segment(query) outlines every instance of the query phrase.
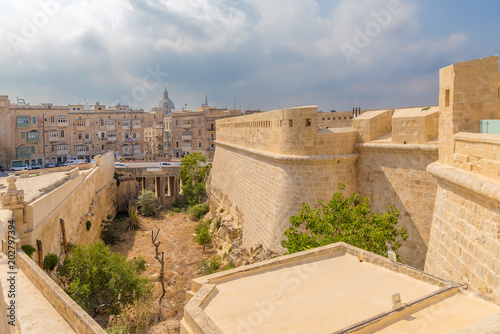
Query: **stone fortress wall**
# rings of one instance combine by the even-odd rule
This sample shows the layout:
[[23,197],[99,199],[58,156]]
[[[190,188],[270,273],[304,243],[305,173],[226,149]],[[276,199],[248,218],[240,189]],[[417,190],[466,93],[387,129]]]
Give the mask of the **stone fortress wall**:
[[440,145],[439,160],[427,167],[428,172],[437,180],[438,184],[425,270],[430,273],[469,284],[474,290],[500,298],[500,135],[479,133],[479,120],[484,119],[500,119],[499,86],[499,69],[498,56],[448,66],[440,70],[440,128],[439,139]]
[[402,260],[408,264],[445,278],[469,282],[473,288],[489,294],[499,295],[500,274],[497,263],[500,256],[499,236],[500,202],[499,135],[479,134],[479,119],[500,119],[498,72],[498,56],[488,58],[454,65],[440,71],[440,106],[367,111],[352,120],[349,127],[325,129],[314,107],[304,107],[268,112],[217,122],[218,139],[210,186],[211,212],[216,213],[223,208],[242,226],[244,247],[250,248],[259,245],[279,251],[279,243],[288,224],[288,217],[297,214],[303,202],[314,203],[319,199],[328,199],[337,187],[337,181],[347,184],[347,194],[353,191],[370,198],[373,211],[383,211],[390,203],[401,211],[400,224],[409,230],[409,238],[400,250]]
[[352,128],[317,131],[316,121],[317,107],[301,107],[245,116],[217,121],[218,130],[217,148],[212,169],[209,188],[212,212],[228,211],[243,228],[243,245],[249,249],[261,244],[266,248],[276,251],[280,249],[281,236],[287,225],[289,216],[298,212],[303,203],[316,202],[320,199],[329,198],[336,190],[338,182],[344,182],[349,192],[355,191],[355,163],[358,157],[354,150],[356,134]]

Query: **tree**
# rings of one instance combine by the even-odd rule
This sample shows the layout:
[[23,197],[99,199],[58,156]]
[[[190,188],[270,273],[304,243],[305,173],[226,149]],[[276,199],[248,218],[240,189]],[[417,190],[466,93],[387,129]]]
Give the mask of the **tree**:
[[161,207],[162,208],[156,195],[153,191],[149,190],[145,190],[140,193],[138,200],[138,204],[140,208],[140,213],[145,216],[157,217],[161,211]]
[[147,279],[141,278],[139,274],[140,270],[134,261],[128,261],[117,253],[113,253],[101,240],[100,242],[86,246],[76,246],[73,251],[66,259],[62,267],[58,268],[58,275],[64,285],[69,296],[73,299],[89,314],[94,317],[105,311],[112,313],[118,312],[121,305],[125,306],[132,303],[139,298],[151,294],[151,288]]
[[190,206],[199,204],[205,193],[205,184],[206,178],[211,167],[211,164],[202,165],[206,163],[205,156],[199,152],[195,152],[182,158],[182,166],[179,175],[180,178],[183,182],[182,191],[183,195],[187,200]]
[[360,195],[354,193],[349,197],[344,197],[342,191],[346,189],[344,184],[339,183],[338,190],[326,204],[321,200],[315,208],[311,208],[309,204],[304,204],[298,215],[290,217],[290,226],[284,233],[286,238],[282,240],[281,244],[289,253],[293,253],[341,241],[386,257],[388,249],[395,251],[401,247],[401,241],[408,239],[407,231],[404,227],[398,230],[397,226],[400,211],[389,205],[386,213],[371,213],[369,205],[369,199],[365,198],[360,199]]
[[206,245],[211,241],[211,237],[209,232],[208,229],[202,229],[194,238],[194,239],[199,245],[203,246],[203,252],[205,252]]

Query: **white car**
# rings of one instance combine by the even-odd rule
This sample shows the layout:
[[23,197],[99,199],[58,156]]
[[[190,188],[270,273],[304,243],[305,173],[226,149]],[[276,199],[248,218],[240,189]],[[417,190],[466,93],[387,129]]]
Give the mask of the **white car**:
[[129,167],[129,166],[123,163],[115,162],[115,167]]
[[32,168],[29,165],[25,164],[21,164],[16,166],[11,167],[10,171],[16,171],[29,170]]

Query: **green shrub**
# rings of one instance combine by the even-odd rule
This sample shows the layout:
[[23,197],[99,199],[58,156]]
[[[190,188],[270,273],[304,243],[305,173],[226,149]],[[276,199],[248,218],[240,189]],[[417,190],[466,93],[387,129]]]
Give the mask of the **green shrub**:
[[136,206],[132,205],[129,209],[129,215],[128,222],[129,226],[128,227],[132,230],[134,230],[139,227],[139,217],[138,215]]
[[199,234],[202,230],[207,230],[207,232],[209,228],[209,224],[207,220],[206,222],[202,219],[200,219],[198,223],[195,227],[195,234]]
[[117,241],[119,241],[122,234],[127,229],[127,223],[125,219],[121,219],[116,221],[111,220],[109,221],[103,221],[104,225],[103,229],[101,233],[101,238],[105,244],[113,244]]
[[134,264],[136,272],[142,272],[146,270],[146,266],[147,264],[146,260],[141,257],[135,257],[132,259],[132,263]]
[[153,191],[148,190],[144,190],[139,194],[138,204],[140,208],[140,212],[143,216],[154,217],[158,216],[162,208],[156,195]]
[[53,270],[57,267],[59,260],[57,255],[52,253],[50,253],[44,257],[43,264],[44,270],[49,271],[49,272]]
[[233,261],[230,261],[224,268],[223,270],[229,270],[235,268],[235,265]]
[[194,238],[194,239],[199,245],[203,246],[203,252],[205,252],[206,245],[211,241],[211,238],[210,234],[207,229],[202,229]]
[[108,246],[101,242],[84,246],[77,246],[58,269],[58,275],[69,296],[73,299],[88,313],[93,317],[105,312],[116,314],[124,307],[133,303],[143,297],[151,298],[151,286],[146,278],[142,278],[137,271],[137,265],[116,253],[112,253]]
[[218,231],[220,228],[221,222],[221,218],[220,216],[216,222],[215,226]]
[[207,214],[209,210],[209,206],[208,203],[202,203],[193,206],[189,209],[190,217],[193,220],[198,220]]
[[92,225],[90,220],[86,221],[86,230],[89,231],[91,227],[91,225]]
[[36,250],[34,246],[33,248],[33,246],[28,244],[29,245],[23,245],[21,248],[26,255],[31,258],[32,254],[37,251]]
[[113,219],[114,216],[110,214],[109,213],[106,217],[107,220],[109,220]]
[[198,268],[200,272],[201,275],[207,275],[215,273],[219,269],[221,265],[221,261],[220,257],[216,256],[215,256],[207,260],[203,260],[198,264]]
[[321,201],[316,205],[311,206],[304,203],[302,208],[298,214],[289,218],[290,226],[284,233],[285,239],[282,240],[281,245],[286,248],[289,254],[338,242],[345,242],[349,244],[386,257],[388,249],[396,252],[401,246],[402,241],[407,240],[408,236],[406,228],[397,228],[400,211],[391,206],[386,207],[388,212],[372,213],[369,206],[370,202],[368,198],[363,198],[358,194],[354,193],[349,197],[345,197],[342,192],[346,189],[344,184],[339,183],[338,190],[327,203]]

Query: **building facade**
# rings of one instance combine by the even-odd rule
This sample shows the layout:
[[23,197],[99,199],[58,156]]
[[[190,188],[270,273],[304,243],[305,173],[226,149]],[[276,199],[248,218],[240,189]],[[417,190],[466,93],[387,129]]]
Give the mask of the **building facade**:
[[93,105],[81,105],[55,106],[49,103],[34,106],[24,103],[11,104],[7,96],[0,96],[0,117],[2,136],[0,143],[1,151],[0,162],[4,167],[15,166],[21,164],[35,165],[56,164],[72,159],[80,159],[89,161],[96,155],[111,151],[115,153],[116,158],[123,157],[137,159],[144,159],[144,129],[151,126],[154,118],[142,110],[133,110],[128,106],[107,106],[97,103]]
[[238,116],[241,116],[241,110],[232,110],[221,108],[209,107],[207,100],[196,111],[188,110],[183,110],[171,113],[170,115],[165,116],[163,121],[164,127],[164,145],[165,155],[172,159],[177,160],[194,152],[202,152],[206,157],[207,161],[212,161],[214,156],[216,135],[215,121],[219,119]]

